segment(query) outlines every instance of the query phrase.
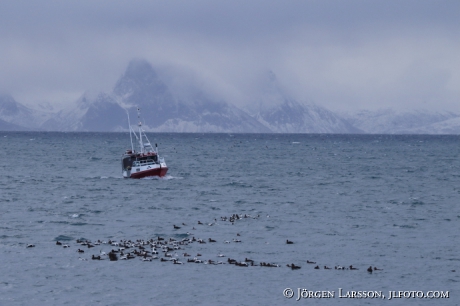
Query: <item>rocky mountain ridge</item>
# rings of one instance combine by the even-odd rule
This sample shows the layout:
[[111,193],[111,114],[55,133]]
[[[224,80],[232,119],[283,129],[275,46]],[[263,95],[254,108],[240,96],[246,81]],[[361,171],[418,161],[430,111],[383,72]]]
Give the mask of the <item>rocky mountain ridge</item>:
[[[86,131],[128,131],[127,111],[130,115],[132,125],[137,117],[137,108],[142,109],[142,116],[145,120],[143,126],[146,131],[157,132],[189,132],[204,133],[209,132],[232,133],[339,133],[404,134],[460,134],[460,115],[450,112],[431,112],[418,110],[402,112],[397,112],[393,110],[361,111],[353,113],[336,113],[314,104],[309,105],[300,103],[283,91],[276,80],[276,76],[271,72],[259,99],[260,105],[265,105],[250,113],[237,107],[221,98],[215,98],[199,88],[194,88],[185,94],[177,95],[146,60],[132,60],[110,93],[85,93],[68,109],[55,113],[31,109],[17,102],[10,95],[0,95],[0,130]],[[270,101],[269,107],[263,101]]]

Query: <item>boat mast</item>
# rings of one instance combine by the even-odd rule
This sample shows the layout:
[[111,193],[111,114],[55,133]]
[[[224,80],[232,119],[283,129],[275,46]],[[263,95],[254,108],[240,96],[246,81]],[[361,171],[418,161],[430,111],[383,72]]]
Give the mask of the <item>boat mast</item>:
[[140,117],[140,108],[137,108],[138,112],[138,122],[139,134],[139,138],[140,150],[143,155],[144,152],[144,147],[142,133],[142,125]]
[[129,114],[128,110],[126,110],[128,118],[129,130],[131,144],[131,148],[132,148],[131,152],[134,153],[134,148],[132,138],[132,129],[131,127]]
[[[139,138],[137,135],[134,130],[135,129],[131,129],[132,132],[138,141],[139,143],[140,152],[138,153],[144,154],[153,152],[154,153],[158,153],[158,148],[154,149],[151,144],[150,141],[142,128],[142,123],[140,115],[140,108],[137,108],[138,112],[138,126]],[[144,142],[144,137],[145,139],[146,142]]]

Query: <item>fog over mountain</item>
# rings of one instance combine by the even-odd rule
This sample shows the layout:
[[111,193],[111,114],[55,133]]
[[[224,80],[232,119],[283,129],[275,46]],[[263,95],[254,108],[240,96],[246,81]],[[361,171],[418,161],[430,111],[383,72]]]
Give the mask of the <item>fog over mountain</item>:
[[126,112],[117,102],[115,96],[104,93],[99,93],[95,94],[89,93],[85,93],[75,102],[74,106],[59,112],[41,125],[41,129],[52,131],[121,131],[127,129],[128,126]]
[[25,131],[29,129],[23,127],[12,124],[5,121],[1,119],[0,120],[0,131]]
[[173,132],[271,132],[243,111],[221,99],[214,99],[198,88],[194,88],[186,95],[176,96],[158,75],[149,63],[144,60],[132,60],[126,71],[114,87],[113,93],[124,107],[133,110],[138,107],[142,109],[142,116],[148,119],[144,128],[150,131]]
[[367,133],[380,134],[460,134],[460,125],[458,120],[460,115],[452,112],[437,112],[425,110],[403,110],[396,111],[392,109],[382,109],[375,111],[364,110],[353,113],[340,113],[349,123]]
[[209,85],[191,81],[178,75],[174,80],[175,84],[182,82],[182,86],[174,86],[170,77],[158,72],[148,61],[141,59],[133,59],[109,93],[88,91],[66,109],[55,112],[31,109],[19,103],[10,95],[0,95],[0,130],[84,131],[128,131],[128,112],[130,116],[132,125],[137,123],[137,108],[141,109],[144,130],[154,132],[201,132],[244,133],[361,133],[394,134],[420,133],[429,134],[460,134],[460,115],[452,112],[432,112],[424,110],[398,111],[388,109],[373,111],[365,110],[352,113],[337,113],[315,104],[299,102],[282,86],[274,72],[270,71],[261,81],[259,92],[246,98],[250,103],[250,107],[239,108],[214,92],[208,92]]
[[285,90],[279,82],[277,77],[273,71],[269,71],[265,79],[261,88],[261,92],[254,98],[259,102],[250,104],[257,106],[252,108],[252,116],[273,132],[280,133],[362,133],[363,131],[353,126],[336,114],[324,108],[314,104],[304,104],[297,101]]
[[[408,0],[402,1],[372,0],[319,1],[315,0],[293,1],[259,0],[245,1],[180,0],[172,1],[146,0],[92,1],[88,0],[70,1],[43,0],[38,2],[0,1],[0,93],[8,93],[23,105],[34,109],[46,104],[56,109],[66,109],[86,92],[102,92],[111,95],[115,85],[131,59],[142,58],[152,64],[156,73],[179,103],[190,103],[192,92],[180,92],[167,78],[178,74],[173,69],[193,71],[197,78],[192,84],[197,90],[192,93],[202,100],[202,94],[208,100],[225,102],[245,111],[257,112],[255,103],[269,104],[261,92],[264,82],[264,71],[273,70],[287,95],[287,100],[337,111],[404,109],[460,112],[460,17],[460,0]],[[206,128],[195,117],[193,126],[197,130]],[[167,66],[174,68],[165,74]],[[209,129],[215,129],[215,124],[210,124]],[[162,88],[156,87],[158,96]]]
[[10,128],[16,127],[21,130],[25,130],[29,129],[32,130],[38,128],[47,120],[54,115],[50,112],[46,112],[41,110],[35,110],[27,107],[18,102],[10,95],[4,94],[0,94],[0,120],[6,122]]

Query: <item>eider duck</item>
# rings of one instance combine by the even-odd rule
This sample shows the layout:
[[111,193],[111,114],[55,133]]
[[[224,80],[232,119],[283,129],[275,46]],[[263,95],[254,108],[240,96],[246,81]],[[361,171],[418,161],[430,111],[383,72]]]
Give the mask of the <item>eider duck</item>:
[[291,268],[293,270],[299,269],[302,267],[298,266],[297,266],[292,263],[291,265],[288,264],[287,266]]
[[111,252],[108,253],[109,259],[111,261],[117,261],[118,259],[117,255],[115,254],[117,253]]

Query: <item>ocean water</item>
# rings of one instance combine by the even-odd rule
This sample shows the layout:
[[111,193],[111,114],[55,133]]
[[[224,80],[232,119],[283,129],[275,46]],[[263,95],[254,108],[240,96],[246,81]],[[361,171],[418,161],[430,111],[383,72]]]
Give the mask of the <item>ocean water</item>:
[[[299,304],[328,305],[425,305],[460,305],[460,136],[441,136],[242,134],[149,134],[150,141],[156,142],[169,167],[168,175],[164,178],[133,180],[121,178],[120,155],[130,146],[128,133],[28,133],[0,132],[0,305],[295,305]],[[91,260],[91,256],[110,251],[114,246],[102,244],[89,249],[78,244],[75,239],[87,239],[93,241],[154,239],[158,236],[180,240],[186,238],[215,239],[215,243],[191,243],[173,252],[185,264],[177,265],[157,259],[147,263],[138,258],[118,261]],[[413,291],[449,291],[449,298],[388,298],[391,291]],[[229,264],[188,263],[185,251],[195,257],[199,252],[202,260],[252,259],[257,266],[241,267]],[[351,291],[381,291],[384,298],[355,298],[339,297],[339,287],[343,295]],[[298,298],[298,288],[310,291],[331,291],[334,298]],[[244,217],[232,223],[220,219],[234,214]],[[285,288],[292,288],[294,296],[290,299],[283,296]],[[259,262],[277,263],[281,267],[262,267]],[[359,270],[335,270],[335,266],[351,266]],[[372,273],[365,271],[370,265],[383,269]],[[301,266],[297,271],[285,266],[292,263]],[[69,249],[55,244],[57,240],[69,244]]]

